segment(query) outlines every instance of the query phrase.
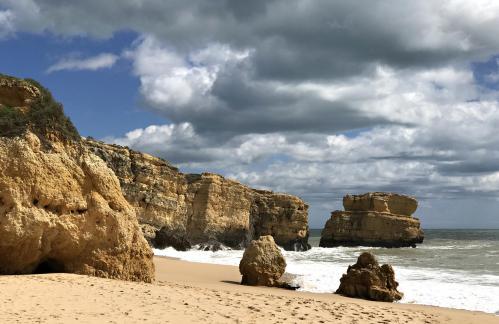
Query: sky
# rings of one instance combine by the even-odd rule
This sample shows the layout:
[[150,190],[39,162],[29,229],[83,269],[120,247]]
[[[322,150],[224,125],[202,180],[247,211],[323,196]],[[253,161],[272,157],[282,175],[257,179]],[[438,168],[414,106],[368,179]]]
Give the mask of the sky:
[[310,227],[321,229],[333,209],[341,209],[342,195],[376,191],[391,191],[415,196],[421,203],[416,213],[425,228],[499,228],[499,2],[494,0],[447,0],[435,1],[361,0],[355,1],[313,0],[105,0],[70,1],[52,0],[0,0],[0,73],[36,79],[52,91],[82,135],[123,145],[164,158],[186,172],[216,172],[251,186],[298,195],[310,205]]

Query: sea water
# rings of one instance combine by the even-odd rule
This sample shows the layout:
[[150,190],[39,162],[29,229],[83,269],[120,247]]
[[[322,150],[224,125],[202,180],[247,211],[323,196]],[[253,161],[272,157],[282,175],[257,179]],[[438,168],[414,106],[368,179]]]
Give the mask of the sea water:
[[[296,275],[295,281],[303,291],[326,293],[332,293],[338,288],[341,275],[346,272],[348,265],[353,264],[360,253],[366,251],[374,253],[380,262],[391,264],[394,268],[400,291],[404,293],[403,303],[411,303],[481,311],[499,314],[499,230],[425,230],[425,242],[416,248],[388,248],[351,247],[319,248],[320,230],[311,230],[310,242],[313,247],[309,251],[303,252],[283,251],[287,262],[286,272]],[[232,265],[238,265],[243,253],[241,250],[227,250],[212,252],[193,250],[182,252],[168,248],[163,250],[154,250],[156,255],[174,257],[188,261]]]

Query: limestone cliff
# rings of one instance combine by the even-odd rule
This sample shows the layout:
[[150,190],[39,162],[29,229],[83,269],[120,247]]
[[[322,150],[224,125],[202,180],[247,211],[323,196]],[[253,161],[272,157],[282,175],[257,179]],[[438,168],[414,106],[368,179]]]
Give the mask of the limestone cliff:
[[102,160],[80,143],[78,133],[62,112],[62,106],[54,101],[48,92],[35,82],[0,76],[0,274],[18,274],[48,272],[67,272],[111,278],[151,282],[154,277],[154,266],[152,262],[152,252],[141,233],[134,211],[122,195],[118,179]]
[[417,202],[414,198],[402,195],[387,193],[375,192],[362,195],[346,195],[343,200],[345,211],[333,211],[331,217],[326,223],[321,235],[320,247],[347,246],[368,246],[397,247],[414,246],[423,242],[424,234],[420,227],[420,220],[411,216],[417,209]]
[[289,250],[308,250],[308,206],[300,199],[294,196],[252,189],[242,184],[212,173],[194,174],[184,174],[164,160],[120,146],[107,144],[90,139],[86,139],[86,146],[103,159],[115,173],[120,181],[123,194],[135,210],[144,233],[153,246],[163,247],[169,245],[179,249],[188,248],[190,244],[211,242],[215,244],[219,242],[233,248],[241,248],[247,246],[251,240],[263,235],[272,235],[277,244]]

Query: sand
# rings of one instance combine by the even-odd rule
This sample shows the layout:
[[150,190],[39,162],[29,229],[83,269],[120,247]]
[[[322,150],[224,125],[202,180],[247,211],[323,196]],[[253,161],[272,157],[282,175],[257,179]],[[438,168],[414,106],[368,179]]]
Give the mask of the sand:
[[194,263],[164,258],[155,258],[156,272],[156,282],[152,284],[128,282],[68,274],[53,274],[14,276],[0,276],[0,323],[209,323],[377,323],[381,324],[396,323],[499,323],[499,317],[489,314],[426,306],[382,303],[352,299],[332,294],[317,294],[262,287],[248,287],[239,285],[240,276],[237,267]]

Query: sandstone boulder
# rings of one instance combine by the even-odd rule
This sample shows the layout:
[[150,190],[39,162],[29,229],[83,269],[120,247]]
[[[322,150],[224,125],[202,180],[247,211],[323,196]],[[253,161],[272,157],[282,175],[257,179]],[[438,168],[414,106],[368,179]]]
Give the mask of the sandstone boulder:
[[412,247],[423,242],[424,236],[419,219],[411,216],[417,206],[417,202],[414,198],[395,194],[372,193],[356,196],[347,195],[344,199],[344,204],[346,211],[333,211],[331,217],[326,223],[321,235],[320,247],[351,246]]
[[[212,173],[194,174],[184,174],[164,160],[120,146],[106,144],[87,138],[85,145],[107,163],[119,179],[124,196],[133,207],[146,236],[153,246],[160,248],[155,242],[178,241],[179,236],[192,245],[217,242],[231,248],[244,248],[255,238],[265,235],[272,235],[277,244],[288,250],[306,250],[310,248],[308,241],[308,207],[300,198],[290,195],[252,189],[240,183]],[[158,240],[154,239],[155,232],[162,237]]]
[[347,273],[343,275],[340,281],[340,285],[336,293],[355,298],[359,298],[378,301],[391,302],[402,299],[403,293],[397,291],[398,283],[395,279],[395,274],[393,269],[390,265],[385,264],[380,267],[374,255],[368,252],[364,252],[359,257],[356,264],[348,267]]
[[240,262],[239,267],[240,272],[242,275],[242,284],[256,286],[282,286],[282,283],[279,281],[285,271],[286,266],[286,262],[281,252],[271,236],[262,236],[257,240],[253,240],[246,249]]

